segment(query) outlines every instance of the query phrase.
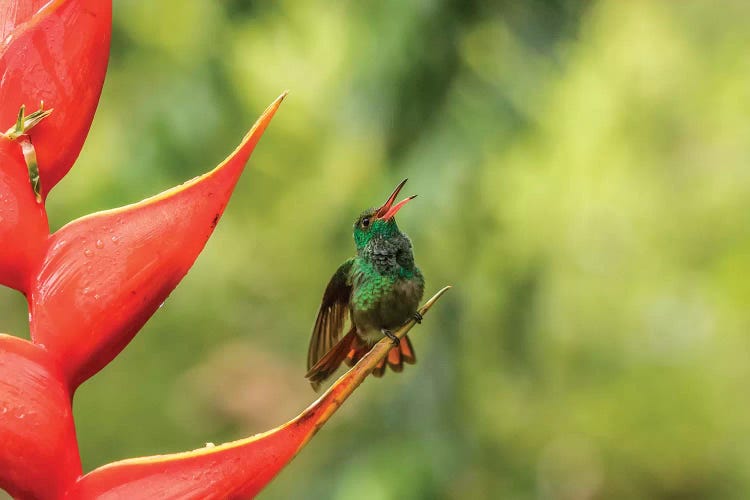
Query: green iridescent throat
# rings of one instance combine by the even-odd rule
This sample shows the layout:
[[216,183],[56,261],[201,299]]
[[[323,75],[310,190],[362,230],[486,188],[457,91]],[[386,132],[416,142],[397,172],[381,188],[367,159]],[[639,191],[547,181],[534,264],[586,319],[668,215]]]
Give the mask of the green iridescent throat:
[[355,223],[354,232],[354,237],[356,248],[360,250],[366,247],[369,242],[375,237],[379,237],[388,239],[400,233],[399,229],[394,219],[387,220],[377,219],[367,228],[363,228],[358,224]]

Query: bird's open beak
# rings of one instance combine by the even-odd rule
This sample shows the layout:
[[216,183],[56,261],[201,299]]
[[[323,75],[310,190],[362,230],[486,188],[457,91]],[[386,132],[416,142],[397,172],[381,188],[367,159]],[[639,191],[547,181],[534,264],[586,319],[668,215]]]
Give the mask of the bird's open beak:
[[411,196],[401,201],[394,205],[394,202],[396,198],[408,179],[404,179],[394,190],[387,200],[377,211],[375,215],[378,219],[388,220],[394,217],[399,210],[411,200],[417,196],[415,195]]

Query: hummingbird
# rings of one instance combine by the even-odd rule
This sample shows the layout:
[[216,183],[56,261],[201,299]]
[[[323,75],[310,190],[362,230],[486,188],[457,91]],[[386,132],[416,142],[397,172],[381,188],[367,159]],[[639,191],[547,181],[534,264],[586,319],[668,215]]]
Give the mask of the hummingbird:
[[[411,241],[398,227],[395,220],[396,213],[417,195],[411,196],[394,204],[396,198],[407,181],[405,178],[394,190],[382,206],[363,211],[353,224],[353,235],[357,254],[343,263],[332,276],[325,290],[313,329],[308,352],[306,375],[315,391],[344,361],[349,367],[358,362],[382,337],[389,337],[394,343],[386,358],[375,367],[372,375],[383,376],[387,363],[395,373],[402,371],[404,362],[412,364],[417,361],[408,335],[400,339],[392,332],[412,318],[421,323],[422,318],[417,310],[424,291],[424,277],[415,264]],[[341,338],[348,311],[350,327],[348,333]]]

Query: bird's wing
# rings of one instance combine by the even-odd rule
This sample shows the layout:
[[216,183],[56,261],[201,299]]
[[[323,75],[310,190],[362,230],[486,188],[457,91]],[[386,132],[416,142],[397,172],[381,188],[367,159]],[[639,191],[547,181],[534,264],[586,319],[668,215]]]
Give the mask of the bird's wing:
[[354,260],[354,258],[348,260],[338,268],[327,285],[313,330],[308,352],[307,367],[309,371],[338,341],[342,333],[352,289],[349,277]]

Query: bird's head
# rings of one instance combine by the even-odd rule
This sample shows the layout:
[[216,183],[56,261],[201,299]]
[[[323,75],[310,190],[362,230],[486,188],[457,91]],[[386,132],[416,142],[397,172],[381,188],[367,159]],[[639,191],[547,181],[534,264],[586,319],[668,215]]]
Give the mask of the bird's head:
[[398,211],[411,200],[416,197],[416,195],[408,197],[398,203],[394,204],[396,198],[408,179],[404,179],[394,190],[383,205],[378,208],[372,208],[365,211],[358,217],[354,224],[353,230],[355,243],[358,250],[364,248],[374,237],[389,238],[396,236],[400,233],[395,221],[395,216]]

